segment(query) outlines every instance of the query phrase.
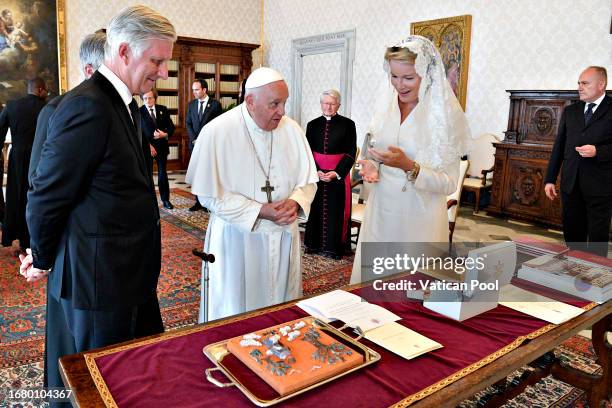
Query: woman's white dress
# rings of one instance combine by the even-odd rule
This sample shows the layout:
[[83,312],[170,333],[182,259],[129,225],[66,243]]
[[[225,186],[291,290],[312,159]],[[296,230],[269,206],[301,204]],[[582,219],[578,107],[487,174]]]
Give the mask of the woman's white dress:
[[[363,242],[447,242],[449,233],[446,196],[456,190],[460,157],[456,162],[436,172],[422,164],[419,174],[415,182],[408,181],[406,173],[400,169],[383,165],[379,166],[379,181],[369,186],[370,191],[366,203],[364,219],[360,232],[351,278],[351,283],[361,282],[361,255]],[[372,130],[373,137],[376,141],[375,149],[386,150],[388,146],[399,146],[409,158],[418,160],[419,150],[435,149],[441,147],[432,145],[427,129],[423,124],[427,123],[423,116],[427,114],[422,104],[418,104],[400,126],[400,111],[397,102],[389,113],[384,123],[378,126],[379,130]]]

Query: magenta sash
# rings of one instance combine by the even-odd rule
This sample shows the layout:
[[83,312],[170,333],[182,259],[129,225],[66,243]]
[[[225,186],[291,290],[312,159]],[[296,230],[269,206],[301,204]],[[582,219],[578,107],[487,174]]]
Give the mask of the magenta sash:
[[[342,241],[346,243],[346,241],[352,201],[350,175],[344,178],[345,192],[345,199],[344,212],[342,236]],[[329,171],[333,170],[345,155],[346,154],[324,154],[313,152],[313,157],[319,168]]]

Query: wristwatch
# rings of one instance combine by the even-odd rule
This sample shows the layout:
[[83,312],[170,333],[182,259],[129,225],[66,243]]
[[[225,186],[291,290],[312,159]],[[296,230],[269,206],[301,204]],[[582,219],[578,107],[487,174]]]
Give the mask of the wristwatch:
[[406,171],[406,173],[408,181],[413,182],[416,180],[420,171],[420,165],[415,161],[411,170]]

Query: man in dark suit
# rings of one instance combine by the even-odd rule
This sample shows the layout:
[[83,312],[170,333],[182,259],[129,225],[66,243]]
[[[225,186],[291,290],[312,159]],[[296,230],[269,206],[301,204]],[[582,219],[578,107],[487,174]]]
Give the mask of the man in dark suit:
[[[152,176],[152,164],[148,141],[141,136],[139,110],[132,95],[148,93],[158,78],[167,78],[167,62],[171,57],[176,34],[173,26],[165,17],[145,6],[132,6],[122,10],[108,24],[104,63],[93,75],[65,96],[50,119],[47,136],[28,196],[27,218],[31,234],[31,249],[26,257],[22,257],[20,272],[30,281],[38,279],[51,269],[47,310],[47,334],[59,347],[56,355],[46,354],[49,361],[57,360],[61,355],[83,351],[139,337],[162,332],[163,328],[156,291],[161,261],[160,221]],[[48,385],[52,387],[63,386],[58,372],[48,371]]]
[[140,108],[141,118],[142,135],[149,141],[150,145],[151,156],[156,160],[158,172],[158,186],[161,200],[164,208],[169,209],[174,208],[170,201],[170,196],[168,179],[166,165],[169,152],[168,140],[174,132],[175,127],[166,107],[155,103],[158,95],[156,90],[152,89],[151,91],[141,96],[145,104]]
[[572,248],[584,250],[607,257],[610,222],[612,214],[612,98],[606,95],[607,73],[604,67],[591,66],[584,70],[579,77],[578,86],[580,101],[566,107],[560,119],[557,137],[552,152],[545,181],[545,193],[550,200],[554,200],[557,195],[555,184],[559,170],[563,167],[561,178],[562,219],[565,242]]
[[[221,114],[222,110],[221,104],[217,101],[209,97],[207,93],[208,83],[203,79],[196,79],[192,85],[192,91],[195,99],[190,102],[188,106],[186,122],[189,140],[189,151],[192,152],[196,140],[202,128],[209,122]],[[196,196],[194,205],[188,211],[195,211],[203,209]]]
[[[106,41],[106,34],[101,31],[86,36],[81,43],[79,54],[84,79],[89,79],[102,63],[104,59],[104,49]],[[53,98],[40,112],[38,118],[28,174],[28,181],[31,189],[32,185],[32,180],[38,164],[44,143],[47,138],[47,134],[49,119],[66,94]],[[64,346],[60,343],[55,341],[54,336],[48,334],[49,325],[46,325],[45,348],[45,356],[50,355],[54,356],[61,355]],[[48,384],[47,372],[59,372],[58,362],[54,359],[51,361],[45,357],[45,366],[43,382],[45,386]],[[47,297],[51,296],[49,290],[52,285],[47,285]]]
[[[81,41],[79,56],[83,72],[84,79],[89,79],[102,63],[104,59],[104,48],[106,40],[106,34],[101,31],[88,35]],[[64,97],[64,95],[58,95],[45,105],[39,114],[36,126],[36,131],[32,151],[28,173],[28,180],[30,184],[40,158],[41,151],[47,136],[48,122],[51,115]]]
[[35,134],[37,117],[44,106],[47,95],[47,88],[43,79],[37,77],[27,82],[28,95],[20,99],[8,102],[6,107],[0,114],[0,146],[3,146],[8,129],[11,129],[11,148],[8,160],[8,172],[4,221],[2,225],[2,246],[11,246],[15,239],[19,240],[20,251],[24,251],[29,245],[30,238],[25,214],[26,209],[28,185],[27,178],[31,152]]

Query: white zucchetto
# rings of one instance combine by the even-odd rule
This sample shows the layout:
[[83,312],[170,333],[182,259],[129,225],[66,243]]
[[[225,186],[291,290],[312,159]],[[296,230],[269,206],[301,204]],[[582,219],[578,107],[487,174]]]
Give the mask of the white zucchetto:
[[256,88],[266,85],[270,83],[284,80],[281,74],[277,71],[273,69],[266,67],[260,67],[252,72],[249,76],[247,80],[245,85],[245,89],[249,89]]

